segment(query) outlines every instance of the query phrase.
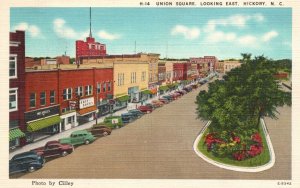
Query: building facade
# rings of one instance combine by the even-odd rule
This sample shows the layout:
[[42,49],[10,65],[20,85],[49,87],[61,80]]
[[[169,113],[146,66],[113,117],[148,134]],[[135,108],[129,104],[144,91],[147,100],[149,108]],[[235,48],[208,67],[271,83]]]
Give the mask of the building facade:
[[76,46],[76,63],[79,64],[81,63],[80,60],[81,57],[85,57],[102,56],[106,56],[106,45],[95,41],[95,38],[94,38],[90,36],[86,38],[86,40],[87,41],[77,40],[75,44]]
[[217,71],[219,73],[224,73],[224,61],[218,61],[215,66],[215,71]]
[[205,57],[190,58],[190,63],[195,64],[199,64],[199,68],[201,76],[204,76],[208,74],[208,72],[213,71],[214,71],[215,65],[218,61],[217,57],[213,56],[203,56]]
[[165,63],[159,63],[158,66],[158,85],[166,85],[166,68]]
[[23,95],[25,91],[25,31],[17,31],[15,32],[10,32],[9,55],[9,147],[14,148],[20,146],[25,145],[26,142],[25,137],[25,133],[24,133],[26,129],[24,117],[25,103]]
[[224,63],[224,74],[228,72],[237,67],[240,67],[241,66],[241,62],[238,60],[225,60]]
[[142,98],[146,99],[142,95],[143,91],[148,90],[149,74],[149,65],[147,62],[127,61],[129,62],[123,61],[113,63],[114,86],[114,98],[116,102],[115,105],[115,110],[126,107],[128,102],[140,102]]
[[71,70],[69,65],[67,69],[31,70],[27,70],[25,77],[26,82],[25,97],[25,112],[26,134],[28,142],[38,140],[48,136],[54,134],[73,128],[86,122],[94,120],[97,117],[110,113],[111,106],[108,101],[113,97],[113,71],[112,67],[91,68],[77,69],[75,64]]

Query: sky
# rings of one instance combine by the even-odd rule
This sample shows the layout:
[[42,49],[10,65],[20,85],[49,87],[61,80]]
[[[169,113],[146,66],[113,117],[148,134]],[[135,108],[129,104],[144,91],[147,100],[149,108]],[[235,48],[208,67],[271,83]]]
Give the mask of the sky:
[[[254,56],[262,55],[274,59],[292,58],[292,13],[291,8],[181,8],[102,8],[92,7],[92,34],[96,41],[106,44],[107,53],[111,55],[116,54],[132,54],[136,52],[153,53],[159,53],[161,58],[181,58],[200,57],[208,55],[213,55],[220,59],[241,58],[241,53],[250,53]],[[18,29],[26,31],[26,56],[35,57],[55,57],[65,53],[71,57],[75,57],[75,40],[84,40],[89,34],[89,8],[17,8],[11,8],[10,17],[10,31],[14,31]]]

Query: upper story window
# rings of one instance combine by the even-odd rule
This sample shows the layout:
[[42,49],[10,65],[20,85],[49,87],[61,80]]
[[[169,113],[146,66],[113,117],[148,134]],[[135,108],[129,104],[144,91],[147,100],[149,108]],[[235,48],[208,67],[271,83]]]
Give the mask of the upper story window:
[[17,55],[11,54],[9,58],[9,78],[17,78]]
[[118,73],[118,86],[124,85],[124,73]]
[[9,92],[9,110],[10,112],[15,111],[19,110],[18,109],[18,104],[17,97],[18,95],[17,90],[18,92],[17,88],[12,88],[14,89],[10,89]]
[[78,96],[82,97],[83,95],[83,86],[78,86],[80,87],[75,88],[75,94]]
[[89,86],[85,86],[85,95],[87,96],[92,95],[92,85],[87,85]]
[[111,91],[111,82],[108,82],[107,85],[107,91]]
[[63,100],[68,100],[72,99],[72,88],[67,88],[63,90]]
[[41,106],[45,106],[46,104],[46,92],[41,92],[40,95],[40,104]]
[[30,93],[30,108],[34,108],[36,105],[36,94],[34,93]]
[[50,92],[50,104],[55,104],[55,92],[56,91],[52,90]]
[[106,92],[106,84],[104,82],[103,87],[103,92]]
[[136,72],[132,72],[131,75],[131,83],[136,83]]
[[101,93],[101,83],[97,83],[97,93]]

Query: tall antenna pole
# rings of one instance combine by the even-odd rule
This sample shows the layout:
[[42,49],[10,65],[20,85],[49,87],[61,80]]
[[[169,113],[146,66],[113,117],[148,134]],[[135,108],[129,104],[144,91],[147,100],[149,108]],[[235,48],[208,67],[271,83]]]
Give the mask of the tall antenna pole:
[[166,61],[168,57],[168,42],[167,40],[166,47]]
[[91,25],[91,6],[90,8],[90,32],[89,37],[92,38]]

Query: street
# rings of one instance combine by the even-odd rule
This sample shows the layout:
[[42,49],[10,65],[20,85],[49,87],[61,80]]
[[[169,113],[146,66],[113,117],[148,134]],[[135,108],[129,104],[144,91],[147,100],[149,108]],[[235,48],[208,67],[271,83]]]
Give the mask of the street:
[[35,172],[15,177],[32,179],[41,178],[61,178],[102,179],[106,178],[127,179],[172,179],[176,178],[183,179],[259,179],[264,180],[287,179],[291,179],[291,107],[282,107],[277,109],[280,113],[277,120],[265,118],[265,122],[268,129],[275,152],[276,158],[276,162],[273,168],[259,173],[247,173],[231,171],[219,168],[208,163],[197,156],[193,150],[193,143],[198,134],[206,122],[197,119],[195,99],[200,90],[207,89],[207,83],[199,88],[185,95],[179,99],[156,110],[131,123],[120,129],[114,130],[110,136],[104,137],[97,140],[93,144],[80,146],[74,150],[75,152],[65,157],[58,158],[47,162],[43,168]]

